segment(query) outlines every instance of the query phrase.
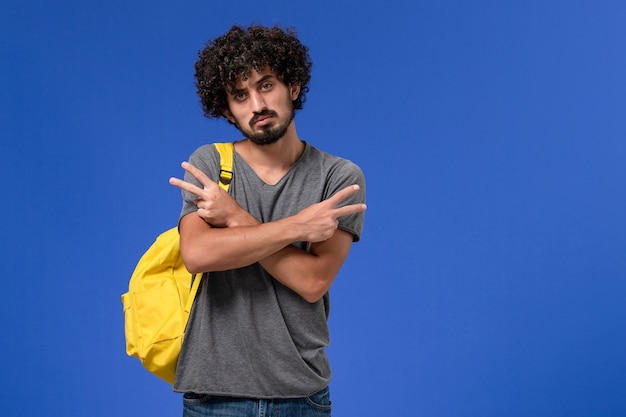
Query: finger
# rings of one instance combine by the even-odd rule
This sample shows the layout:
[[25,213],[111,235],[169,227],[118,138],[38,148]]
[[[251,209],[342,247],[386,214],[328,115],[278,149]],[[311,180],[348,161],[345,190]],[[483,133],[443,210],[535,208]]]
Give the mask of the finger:
[[335,209],[335,217],[337,218],[348,215],[358,213],[364,212],[367,208],[368,207],[364,204],[358,204],[348,205]]
[[169,179],[169,183],[172,185],[177,187],[184,191],[186,191],[197,196],[200,196],[203,190],[195,185],[177,178],[173,177]]
[[194,203],[198,209],[204,209],[205,204],[205,200],[199,198],[195,200]]
[[188,162],[183,162],[181,165],[183,169],[196,178],[205,188],[211,185],[211,184],[215,185],[215,182],[208,178],[205,173],[193,165]]
[[360,190],[360,186],[356,184],[344,188],[336,193],[331,197],[326,200],[334,206],[338,205],[342,201],[348,197],[354,194]]

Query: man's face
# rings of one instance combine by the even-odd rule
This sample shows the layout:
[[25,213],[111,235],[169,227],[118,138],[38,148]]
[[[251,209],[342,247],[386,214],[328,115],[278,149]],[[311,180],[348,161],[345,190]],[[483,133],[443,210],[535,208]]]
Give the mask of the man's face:
[[293,120],[294,112],[292,101],[296,99],[299,93],[299,86],[287,86],[274,75],[267,65],[261,72],[252,69],[250,76],[244,81],[241,76],[235,84],[232,91],[227,91],[227,97],[229,108],[224,114],[242,133],[254,143],[260,145],[266,145],[274,143],[284,136]]

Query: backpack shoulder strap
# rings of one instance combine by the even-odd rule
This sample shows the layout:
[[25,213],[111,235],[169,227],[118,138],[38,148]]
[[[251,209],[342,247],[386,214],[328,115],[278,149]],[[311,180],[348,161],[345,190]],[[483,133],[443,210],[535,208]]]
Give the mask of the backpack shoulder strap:
[[220,175],[219,186],[227,192],[233,177],[233,159],[234,147],[233,143],[215,143],[214,145],[220,155]]
[[[220,173],[219,186],[223,189],[228,192],[229,187],[233,177],[233,158],[234,148],[233,143],[229,142],[230,143],[216,143],[214,144],[220,156]],[[190,312],[192,306],[196,296],[202,276],[202,274],[193,275],[193,282],[185,310],[186,314]]]

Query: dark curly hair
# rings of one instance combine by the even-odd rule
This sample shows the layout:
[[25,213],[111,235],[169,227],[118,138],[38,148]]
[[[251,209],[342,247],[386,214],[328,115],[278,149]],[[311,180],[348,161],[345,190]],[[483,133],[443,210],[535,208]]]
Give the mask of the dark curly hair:
[[300,84],[300,95],[293,101],[294,111],[302,108],[308,88],[312,63],[309,56],[307,47],[300,43],[293,29],[282,29],[277,26],[271,28],[255,25],[246,28],[235,25],[226,34],[208,42],[198,54],[199,59],[195,64],[195,74],[197,91],[205,116],[211,118],[220,118],[228,107],[226,91],[234,88],[234,84],[241,75],[246,80],[252,70],[261,71],[267,64],[280,80],[288,85]]

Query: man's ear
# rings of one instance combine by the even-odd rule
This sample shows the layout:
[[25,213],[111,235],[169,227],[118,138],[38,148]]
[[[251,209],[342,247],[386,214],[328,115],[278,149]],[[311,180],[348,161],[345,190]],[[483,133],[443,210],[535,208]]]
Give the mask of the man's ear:
[[298,83],[296,84],[292,84],[288,87],[290,87],[290,92],[292,101],[296,100],[298,97],[300,93],[300,84]]
[[227,109],[222,112],[223,116],[232,124],[236,123],[235,122],[235,120],[230,110]]

